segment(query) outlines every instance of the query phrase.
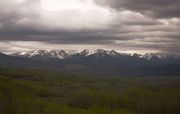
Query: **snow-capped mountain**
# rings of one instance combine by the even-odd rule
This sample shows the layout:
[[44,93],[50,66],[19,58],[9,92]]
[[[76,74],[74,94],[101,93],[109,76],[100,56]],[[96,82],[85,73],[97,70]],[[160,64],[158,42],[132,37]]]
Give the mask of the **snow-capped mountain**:
[[38,50],[25,52],[21,52],[10,54],[11,55],[0,54],[0,66],[7,66],[21,68],[27,67],[30,68],[43,68],[59,70],[70,72],[78,72],[78,73],[82,72],[102,74],[118,75],[123,76],[123,75],[132,76],[136,75],[137,76],[152,76],[156,75],[169,76],[180,76],[180,57],[179,55],[171,54],[157,53],[137,54],[133,54],[121,53],[114,50],[104,50],[100,49],[94,50],[85,49],[80,51],[74,50]]
[[100,58],[98,57],[104,57],[108,56],[113,57],[134,57],[142,59],[150,60],[155,59],[161,59],[176,58],[176,59],[180,58],[180,56],[172,54],[158,53],[148,53],[143,55],[141,54],[132,54],[120,53],[114,50],[107,50],[99,49],[95,50],[91,49],[85,49],[81,51],[75,50],[37,50],[25,52],[21,52],[9,54],[12,56],[20,57],[33,58],[41,58],[46,59],[50,58],[63,59],[70,57],[74,55],[78,55],[86,57],[93,56]]
[[11,56],[25,57],[28,58],[45,58],[43,59],[48,58],[46,59],[51,58],[55,58],[62,59],[66,58],[70,56],[78,53],[78,51],[74,50],[33,50],[35,51],[24,52],[12,53]]
[[163,59],[174,58],[178,58],[176,59],[180,58],[180,56],[178,55],[172,54],[158,53],[152,53],[140,54],[136,54],[136,53],[132,55],[135,57],[136,57],[148,60],[157,59]]
[[53,58],[64,59],[70,57],[74,55],[79,55],[87,57],[88,56],[95,54],[109,54],[109,51],[101,50],[100,49],[96,50],[90,49],[92,50],[85,49],[81,51],[73,50],[37,50],[26,52],[21,52],[9,54],[12,56],[24,57],[31,58],[35,58],[39,57],[40,59],[40,57],[45,58]]
[[8,55],[18,57],[30,58],[43,59],[41,58],[46,59],[52,58],[59,59],[64,59],[69,58],[75,55],[77,56],[81,56],[86,57],[93,56],[97,58],[100,58],[108,56],[112,57],[125,56],[130,56],[130,54],[122,53],[120,53],[114,50],[109,50],[111,51],[107,50],[99,49],[94,50],[96,49],[85,49],[80,51],[76,50],[36,50],[32,51],[22,52],[12,53]]

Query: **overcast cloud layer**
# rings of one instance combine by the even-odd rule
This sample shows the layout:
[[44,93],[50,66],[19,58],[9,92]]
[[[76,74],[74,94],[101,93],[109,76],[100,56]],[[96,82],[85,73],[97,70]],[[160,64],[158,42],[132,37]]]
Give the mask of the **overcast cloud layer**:
[[17,51],[35,49],[68,49],[97,48],[114,49],[127,52],[159,52],[176,53],[180,54],[180,0],[0,0],[0,50],[4,51],[8,50]]

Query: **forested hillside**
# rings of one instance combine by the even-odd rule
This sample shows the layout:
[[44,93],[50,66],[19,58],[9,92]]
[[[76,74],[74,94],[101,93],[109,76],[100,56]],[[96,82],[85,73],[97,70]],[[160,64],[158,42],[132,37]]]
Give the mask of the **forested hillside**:
[[130,78],[116,77],[98,76],[100,77],[81,75],[68,75],[58,72],[53,72],[51,71],[19,69],[0,68],[0,114],[180,114],[180,78],[176,77],[160,77],[156,78],[152,77],[144,78]]

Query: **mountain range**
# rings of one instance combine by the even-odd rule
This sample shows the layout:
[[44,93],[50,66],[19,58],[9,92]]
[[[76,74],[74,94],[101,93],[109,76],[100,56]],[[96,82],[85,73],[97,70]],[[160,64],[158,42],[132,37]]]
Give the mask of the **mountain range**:
[[1,53],[0,56],[0,66],[4,66],[20,68],[43,68],[48,69],[59,70],[64,72],[79,73],[91,73],[101,75],[107,75],[130,76],[180,76],[180,56],[175,54],[156,53],[138,54],[132,54],[120,53],[114,50],[109,50],[111,51],[105,50],[100,49],[94,50],[85,49],[81,51],[73,50],[37,50],[25,52],[21,52],[13,53],[6,55]]
[[120,57],[124,56],[125,57],[134,57],[144,59],[150,60],[155,59],[179,59],[180,57],[179,55],[172,54],[158,53],[148,53],[143,55],[141,54],[136,54],[138,53],[131,54],[121,53],[117,52],[114,50],[109,51],[100,49],[94,50],[85,49],[81,51],[73,50],[36,50],[32,51],[24,52],[11,53],[10,56],[21,57],[27,58],[40,59],[48,59],[52,58],[57,59],[64,59],[71,58],[73,56],[78,56],[76,55],[87,57],[97,55],[95,56],[103,57],[107,56],[116,57]]

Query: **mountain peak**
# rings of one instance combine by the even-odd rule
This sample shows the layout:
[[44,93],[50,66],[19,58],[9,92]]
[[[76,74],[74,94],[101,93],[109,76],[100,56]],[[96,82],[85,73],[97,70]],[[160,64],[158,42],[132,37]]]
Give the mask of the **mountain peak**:
[[81,51],[75,50],[36,50],[25,52],[20,52],[11,54],[11,56],[16,56],[30,58],[42,58],[46,59],[50,58],[63,59],[70,57],[73,55],[81,55],[85,57],[92,56],[90,55],[95,55],[97,57],[103,57],[107,56],[116,57],[131,57],[141,58],[149,60],[154,59],[159,59],[174,58],[180,58],[180,56],[175,55],[173,54],[157,53],[148,53],[143,55],[141,54],[132,54],[120,53],[114,50],[110,50],[96,49],[85,49]]

